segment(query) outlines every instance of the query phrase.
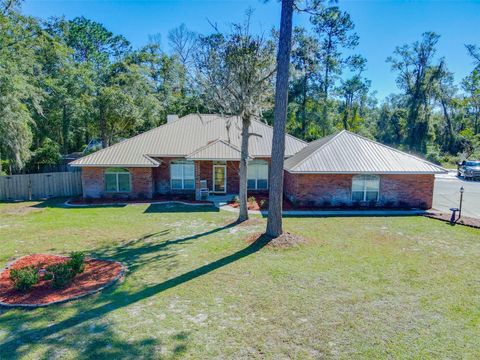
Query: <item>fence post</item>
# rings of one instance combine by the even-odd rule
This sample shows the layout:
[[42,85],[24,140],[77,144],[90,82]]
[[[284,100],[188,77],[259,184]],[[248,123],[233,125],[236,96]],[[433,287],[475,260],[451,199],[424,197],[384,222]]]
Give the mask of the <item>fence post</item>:
[[28,200],[31,201],[32,199],[32,180],[30,174],[28,177]]

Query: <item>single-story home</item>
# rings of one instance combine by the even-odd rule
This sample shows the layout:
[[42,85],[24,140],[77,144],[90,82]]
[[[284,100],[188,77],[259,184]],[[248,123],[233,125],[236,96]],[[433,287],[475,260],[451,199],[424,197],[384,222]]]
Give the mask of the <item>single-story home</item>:
[[[193,194],[198,200],[202,193],[217,194],[237,194],[239,190],[239,169],[241,134],[241,120],[237,117],[224,117],[217,115],[191,114],[180,118],[170,115],[166,124],[158,127],[74,161],[70,165],[82,168],[83,197],[88,198],[151,198],[157,194]],[[442,168],[419,158],[346,131],[342,131],[313,142],[309,144],[290,135],[285,138],[285,196],[294,203],[319,206],[341,206],[364,205],[431,208],[435,175],[446,171]],[[273,129],[259,120],[251,123],[249,145],[248,192],[266,192],[268,188]]]

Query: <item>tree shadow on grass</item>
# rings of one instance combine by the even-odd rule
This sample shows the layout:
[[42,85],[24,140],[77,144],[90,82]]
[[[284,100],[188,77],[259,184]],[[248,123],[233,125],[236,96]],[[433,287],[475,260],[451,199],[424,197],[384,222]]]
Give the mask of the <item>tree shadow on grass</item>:
[[146,234],[136,239],[131,240],[118,244],[113,244],[96,250],[90,255],[93,257],[113,259],[127,266],[129,274],[141,267],[147,265],[151,266],[159,260],[165,260],[176,256],[169,252],[175,245],[188,243],[196,240],[236,226],[239,224],[235,221],[223,226],[212,229],[201,233],[183,237],[172,240],[167,240],[159,242],[158,238],[164,237],[170,235],[170,229],[165,229],[157,232]]
[[[135,335],[126,339],[121,337],[112,324],[101,320],[94,323],[82,323],[74,328],[68,329],[60,333],[51,333],[47,336],[41,338],[42,354],[36,354],[36,358],[55,359],[67,356],[79,359],[162,359],[170,359],[177,358],[187,351],[190,341],[190,333],[183,331],[172,334],[150,334],[141,336],[135,339]],[[33,336],[29,338],[17,338],[16,342],[18,346],[14,352],[4,352],[0,343],[0,351],[1,359],[14,359],[32,356],[29,345],[38,338]]]
[[150,204],[148,208],[144,212],[145,214],[160,213],[177,213],[181,212],[183,213],[216,212],[220,212],[219,208],[218,208],[213,205],[187,205],[179,203],[171,203],[167,204]]
[[[143,212],[147,214],[154,213],[176,213],[180,212],[184,213],[197,212],[219,212],[220,210],[212,204],[203,204],[201,205],[195,204],[190,205],[179,202],[165,203],[158,204],[146,202],[142,203],[133,203],[129,205],[148,205],[148,208]],[[53,199],[44,200],[36,204],[29,206],[33,208],[52,208],[75,209],[109,208],[122,208],[130,204],[121,203],[99,204],[93,203],[82,206],[69,206],[64,204],[70,198],[51,198]],[[155,202],[154,198],[151,202]]]
[[[101,302],[95,308],[80,308],[75,315],[45,328],[24,330],[10,329],[13,335],[8,337],[6,341],[0,344],[0,354],[11,354],[14,358],[22,355],[22,346],[26,343],[41,343],[73,327],[84,326],[83,324],[90,320],[98,319],[118,309],[131,305],[175,287],[186,283],[246,257],[260,250],[271,240],[263,234],[257,240],[246,247],[232,254],[158,284],[146,287],[142,290],[136,292],[118,291],[108,291],[110,299],[103,297],[98,298]],[[238,223],[232,223],[222,227],[200,234],[167,242],[163,246],[184,242],[208,235],[234,226]],[[0,318],[0,328],[2,328],[8,320]],[[177,351],[183,351],[184,347],[179,346]],[[103,334],[100,338],[104,339]]]
[[[50,199],[44,200],[34,205],[29,206],[35,208],[51,208],[74,209],[78,209],[101,208],[122,208],[126,206],[126,203],[110,204],[105,205],[92,203],[85,206],[70,206],[64,204],[71,198],[52,198]],[[35,201],[37,200],[32,200]]]

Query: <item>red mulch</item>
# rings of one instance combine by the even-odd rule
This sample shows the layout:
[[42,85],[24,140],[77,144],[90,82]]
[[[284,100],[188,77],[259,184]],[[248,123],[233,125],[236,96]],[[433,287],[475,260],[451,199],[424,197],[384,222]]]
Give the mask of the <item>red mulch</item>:
[[83,273],[76,275],[73,281],[68,287],[61,289],[53,289],[50,285],[50,281],[40,280],[33,288],[25,292],[15,290],[9,276],[11,268],[21,268],[27,266],[40,266],[43,268],[50,265],[65,262],[69,258],[61,256],[42,254],[35,254],[20,258],[0,273],[0,302],[14,305],[17,304],[27,304],[36,305],[47,304],[52,302],[65,301],[80,296],[98,289],[115,279],[122,272],[122,266],[117,262],[95,259],[85,259],[85,269]]
[[152,198],[146,199],[139,199],[117,198],[100,198],[90,199],[78,198],[72,199],[68,202],[73,205],[92,205],[113,204],[146,203],[168,201],[180,201],[185,203],[194,204],[212,204],[208,201],[197,201],[188,196],[180,195],[157,195]]
[[[480,228],[480,219],[463,216],[461,218],[456,221],[453,225],[462,225],[471,227],[476,228]],[[425,216],[431,218],[439,220],[450,223],[451,214],[445,213],[432,213],[434,212],[425,214]]]
[[[359,210],[363,209],[370,210],[374,209],[377,210],[392,210],[393,208],[383,207],[354,206],[320,206],[300,204],[295,204],[290,201],[284,197],[283,200],[283,210],[303,210],[307,211],[318,210]],[[257,211],[262,210],[268,210],[268,194],[256,194],[251,196],[255,198],[255,201],[248,201],[247,206],[248,210],[253,210]],[[239,204],[233,201],[228,204],[234,208],[239,208]],[[394,208],[395,210],[408,209],[409,208]],[[252,198],[249,196],[250,200]],[[259,205],[262,204],[263,206]]]
[[[253,196],[255,199],[255,201],[248,201],[247,206],[248,210],[252,210],[256,211],[263,210],[268,210],[268,194],[256,194]],[[290,210],[299,209],[298,207],[294,207],[292,203],[286,199],[284,197],[283,204],[283,209],[286,210]],[[235,202],[230,202],[229,205],[235,208],[239,208],[239,204]],[[262,202],[263,206],[260,205]]]

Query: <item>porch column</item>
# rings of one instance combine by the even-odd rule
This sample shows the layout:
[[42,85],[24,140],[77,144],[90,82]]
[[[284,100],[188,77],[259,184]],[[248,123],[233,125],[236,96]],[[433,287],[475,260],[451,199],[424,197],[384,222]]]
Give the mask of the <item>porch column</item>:
[[201,197],[200,188],[201,190],[200,181],[200,161],[194,161],[195,177],[195,200],[199,201],[200,199],[201,201]]

